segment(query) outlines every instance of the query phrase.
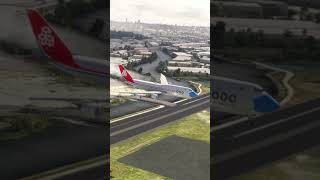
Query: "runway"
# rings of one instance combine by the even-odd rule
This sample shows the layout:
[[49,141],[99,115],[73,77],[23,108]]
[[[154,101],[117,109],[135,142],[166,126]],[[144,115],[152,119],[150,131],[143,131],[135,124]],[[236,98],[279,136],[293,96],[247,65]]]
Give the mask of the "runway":
[[[176,107],[167,107],[161,106],[161,108],[156,108],[153,110],[142,113],[135,116],[129,116],[110,124],[110,145],[113,145],[121,141],[126,140],[135,136],[141,133],[143,133],[172,122],[176,121],[184,117],[210,107],[210,95],[204,95],[194,98],[179,102]],[[109,179],[106,177],[109,163],[108,158],[90,161],[92,161],[88,164],[80,165],[66,164],[62,166],[58,167],[58,169],[53,169],[48,172],[40,172],[45,175],[38,179],[49,179],[53,177],[57,177],[54,179]],[[50,171],[55,171],[58,173],[50,173]],[[109,152],[106,148],[105,153]],[[63,170],[58,170],[60,167]]]
[[179,103],[174,107],[165,107],[152,111],[132,117],[129,117],[120,121],[115,122],[110,124],[110,144],[112,145],[116,143],[127,139],[139,134],[153,129],[166,124],[177,120],[202,110],[210,107],[210,95],[204,95],[196,98],[190,99]]
[[[319,137],[320,133],[320,121],[319,117],[320,113],[320,99],[316,99],[308,102],[290,107],[282,110],[249,120],[242,120],[237,123],[230,123],[214,127],[213,126],[211,137],[212,146],[211,150],[212,156],[211,158],[213,177],[220,179],[226,179],[254,169],[267,163],[287,157],[292,154],[303,151],[319,143],[315,137]],[[232,169],[232,171],[226,171],[226,169]]]

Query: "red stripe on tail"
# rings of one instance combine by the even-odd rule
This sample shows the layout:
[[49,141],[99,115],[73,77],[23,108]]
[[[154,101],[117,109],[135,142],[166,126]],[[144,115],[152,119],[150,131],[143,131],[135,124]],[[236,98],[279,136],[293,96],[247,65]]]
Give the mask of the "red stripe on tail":
[[37,11],[33,10],[28,10],[28,15],[32,28],[34,34],[36,38],[38,43],[41,48],[46,54],[48,56],[52,59],[58,63],[69,66],[77,68],[80,66],[76,64],[71,53],[68,49],[63,42],[53,30],[46,21]]
[[130,74],[127,72],[123,65],[119,65],[120,72],[121,74],[128,82],[133,83],[134,83],[134,81]]

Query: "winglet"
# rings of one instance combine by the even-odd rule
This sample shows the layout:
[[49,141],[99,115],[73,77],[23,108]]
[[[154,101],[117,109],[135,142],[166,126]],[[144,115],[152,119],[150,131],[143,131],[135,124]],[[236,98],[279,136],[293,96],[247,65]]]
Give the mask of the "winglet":
[[120,64],[119,67],[120,72],[123,78],[124,76],[125,80],[131,83],[134,83],[134,81],[132,77],[131,76],[124,67],[124,66]]
[[272,97],[268,94],[265,92],[260,96],[256,97],[254,100],[254,108],[256,112],[259,112],[263,113],[270,112],[274,111],[280,107],[279,103]]
[[165,76],[161,73],[160,76],[160,80],[161,84],[167,85],[168,83],[168,82]]
[[30,9],[29,8],[28,13],[29,20],[31,24],[33,32],[37,40],[38,44],[47,56],[49,57],[58,63],[69,66],[74,67],[79,67],[75,62],[71,53],[64,43],[63,42],[49,25],[46,21],[37,11]]

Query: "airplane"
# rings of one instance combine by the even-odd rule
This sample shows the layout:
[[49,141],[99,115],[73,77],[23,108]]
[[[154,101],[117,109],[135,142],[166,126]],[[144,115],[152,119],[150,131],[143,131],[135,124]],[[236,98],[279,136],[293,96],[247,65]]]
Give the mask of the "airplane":
[[256,84],[248,82],[226,78],[224,77],[213,76],[212,78],[211,99],[212,97],[211,106],[214,111],[226,112],[228,113],[241,115],[254,116],[265,113],[272,112],[276,110],[280,107],[279,103],[260,86]]
[[100,83],[107,84],[107,80],[109,72],[109,66],[107,60],[84,56],[74,55],[71,52],[67,47],[62,40],[57,34],[50,26],[44,18],[35,10],[29,9],[27,13],[34,34],[36,38],[38,44],[42,52],[49,58],[49,62],[64,72],[76,76],[93,79]]
[[[119,67],[120,72],[122,77],[126,80],[127,83],[137,88],[142,89],[156,91],[158,91],[162,93],[165,93],[171,96],[174,96],[188,99],[193,98],[198,96],[198,94],[192,89],[188,87],[181,86],[170,84],[168,82],[165,76],[162,73],[160,79],[161,83],[158,83],[147,81],[142,80],[134,79],[132,77],[127,71],[124,67],[124,66],[120,64]],[[154,99],[157,96],[153,96]]]

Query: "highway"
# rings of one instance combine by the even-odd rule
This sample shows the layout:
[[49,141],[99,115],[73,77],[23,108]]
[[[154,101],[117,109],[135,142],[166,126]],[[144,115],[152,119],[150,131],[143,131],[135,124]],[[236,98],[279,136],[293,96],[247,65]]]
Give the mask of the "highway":
[[245,172],[249,171],[267,163],[287,157],[292,154],[298,153],[320,143],[315,137],[319,137],[320,133],[320,98],[297,105],[252,119],[240,119],[237,123],[233,122],[213,127],[212,126],[211,141],[211,151],[212,155],[211,162],[212,177],[218,179],[227,179]]

